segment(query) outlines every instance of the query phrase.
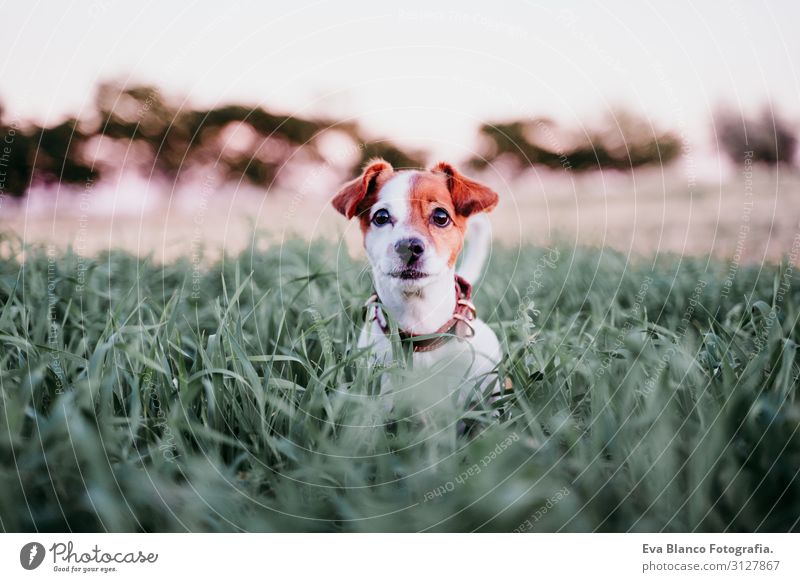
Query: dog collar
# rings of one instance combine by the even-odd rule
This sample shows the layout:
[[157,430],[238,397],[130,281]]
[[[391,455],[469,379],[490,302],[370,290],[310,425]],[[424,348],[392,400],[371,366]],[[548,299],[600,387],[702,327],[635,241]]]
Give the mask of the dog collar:
[[[472,324],[476,317],[476,309],[471,300],[472,288],[471,284],[459,275],[455,275],[455,283],[456,305],[452,317],[435,331],[429,334],[416,334],[402,330],[398,330],[398,335],[402,343],[410,343],[414,352],[425,352],[432,351],[442,346],[454,338],[465,339],[474,336],[475,330]],[[376,292],[368,300],[364,306],[369,307],[373,305],[375,309],[371,321],[377,321],[385,335],[389,335],[390,331],[389,326],[379,319],[380,300]]]

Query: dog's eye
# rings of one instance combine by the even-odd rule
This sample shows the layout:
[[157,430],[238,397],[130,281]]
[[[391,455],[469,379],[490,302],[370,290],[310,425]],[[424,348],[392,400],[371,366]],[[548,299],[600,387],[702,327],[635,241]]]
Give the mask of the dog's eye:
[[382,226],[389,223],[391,221],[391,217],[388,211],[383,209],[377,211],[374,215],[372,219],[373,224],[377,226]]
[[445,227],[449,225],[451,221],[451,219],[447,211],[441,208],[437,208],[431,215],[431,220],[436,226],[441,227]]

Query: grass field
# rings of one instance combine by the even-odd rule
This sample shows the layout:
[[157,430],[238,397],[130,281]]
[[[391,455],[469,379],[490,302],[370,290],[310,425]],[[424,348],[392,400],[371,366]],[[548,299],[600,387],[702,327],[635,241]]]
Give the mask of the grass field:
[[[798,404],[800,284],[791,264],[747,266],[696,258],[660,258],[655,264],[606,250],[559,248],[495,249],[487,278],[477,289],[478,312],[499,333],[507,354],[501,370],[514,384],[513,394],[495,406],[464,413],[411,370],[387,369],[410,395],[388,412],[378,393],[378,375],[353,346],[371,281],[362,264],[332,243],[295,241],[266,251],[248,252],[199,271],[188,258],[164,265],[116,251],[91,259],[42,247],[25,249],[25,264],[6,259],[0,265],[0,523],[3,531],[419,531],[800,531],[800,408]],[[465,413],[475,425],[469,436],[456,436],[455,423]],[[22,250],[12,239],[6,242],[17,257]]]

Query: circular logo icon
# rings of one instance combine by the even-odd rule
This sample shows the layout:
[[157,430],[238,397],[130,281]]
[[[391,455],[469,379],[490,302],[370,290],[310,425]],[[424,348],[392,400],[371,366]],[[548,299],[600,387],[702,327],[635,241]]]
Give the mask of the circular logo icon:
[[30,542],[23,546],[20,552],[20,562],[23,568],[27,570],[32,570],[41,565],[45,557],[45,549],[43,545],[37,542]]

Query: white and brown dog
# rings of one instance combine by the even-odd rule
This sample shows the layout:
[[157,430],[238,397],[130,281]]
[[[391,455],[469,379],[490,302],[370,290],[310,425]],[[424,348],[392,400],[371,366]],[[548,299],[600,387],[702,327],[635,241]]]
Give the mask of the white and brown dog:
[[[359,348],[370,348],[374,363],[384,366],[391,365],[393,356],[389,320],[396,322],[400,341],[412,344],[414,369],[433,370],[444,363],[461,376],[457,389],[462,403],[473,398],[472,390],[477,386],[481,391],[492,390],[497,380],[496,367],[501,358],[500,344],[494,332],[478,318],[470,300],[471,286],[480,276],[490,242],[488,219],[481,214],[492,210],[498,204],[498,195],[491,189],[462,175],[447,163],[440,163],[428,171],[408,170],[395,171],[388,162],[378,159],[369,163],[360,176],[344,185],[332,200],[334,208],[349,219],[356,218],[359,222],[374,279],[375,294],[371,299],[367,324],[362,331],[358,343]],[[456,275],[456,261],[464,245],[468,222],[470,232],[464,259]]]

